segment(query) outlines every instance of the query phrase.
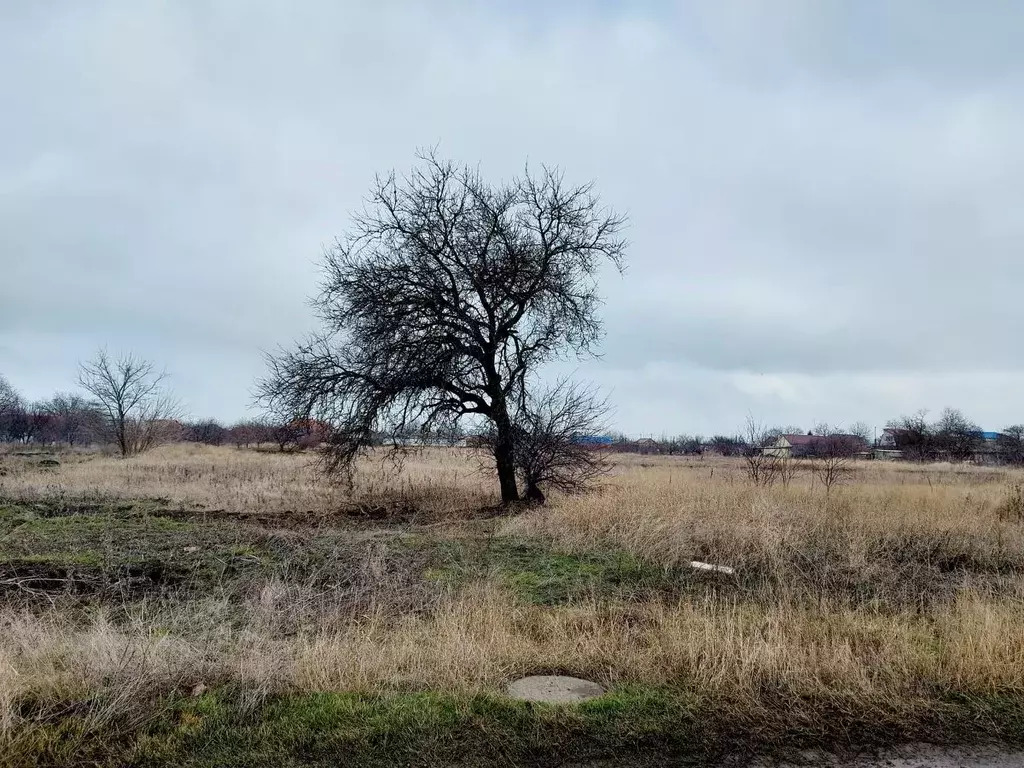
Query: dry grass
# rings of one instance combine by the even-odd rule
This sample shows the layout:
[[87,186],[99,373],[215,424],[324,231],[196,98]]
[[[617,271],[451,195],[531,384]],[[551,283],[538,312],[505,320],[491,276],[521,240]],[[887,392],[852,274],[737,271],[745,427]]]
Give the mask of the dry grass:
[[1018,573],[1024,572],[1024,528],[1016,517],[1004,513],[1009,499],[1011,504],[1024,473],[990,468],[863,463],[853,469],[826,507],[823,493],[807,474],[787,487],[757,488],[746,482],[740,466],[729,462],[682,462],[661,458],[627,462],[603,495],[563,499],[554,506],[508,522],[504,532],[548,535],[569,548],[585,549],[612,544],[667,567],[694,559],[734,566],[744,582],[771,591],[772,595],[810,592],[813,596],[843,598],[843,587],[871,587],[885,603],[884,587],[901,590],[903,599],[931,600],[940,591],[1005,582],[1000,588],[1015,591]]
[[[235,681],[277,691],[430,689],[451,692],[495,691],[513,676],[539,670],[574,670],[611,685],[679,685],[755,706],[771,691],[784,690],[795,698],[860,700],[895,707],[941,688],[972,694],[1024,693],[1024,619],[1017,595],[995,600],[972,593],[961,594],[944,614],[925,624],[912,614],[881,617],[841,608],[831,610],[779,604],[765,609],[706,600],[671,605],[605,606],[587,603],[551,609],[519,604],[485,584],[439,602],[431,614],[399,617],[375,611],[346,621],[314,623],[296,637],[284,638],[265,631],[278,622],[271,613],[285,591],[245,606],[244,621],[217,626],[218,606],[203,601],[171,619],[157,606],[138,606],[128,622],[99,613],[83,624],[70,624],[56,615],[10,610],[3,616],[3,699],[8,705],[24,694],[60,702],[86,698],[100,689],[129,685],[142,691]],[[18,718],[8,706],[3,715],[10,726]]]
[[[704,698],[741,723],[783,722],[782,728],[812,727],[825,710],[854,722],[895,721],[949,706],[949,697],[1024,697],[1024,525],[1002,512],[1024,474],[981,468],[865,464],[854,468],[825,511],[823,493],[804,475],[786,487],[752,488],[735,462],[625,457],[598,495],[554,499],[549,506],[496,522],[458,521],[495,500],[490,482],[458,451],[434,451],[412,458],[396,481],[368,467],[353,491],[315,483],[304,457],[178,446],[130,461],[99,457],[67,458],[56,473],[9,460],[0,482],[0,498],[32,502],[89,498],[163,498],[209,510],[278,514],[310,509],[327,518],[354,503],[386,498],[425,509],[421,525],[406,526],[407,534],[437,542],[531,537],[567,554],[618,548],[654,565],[683,586],[671,599],[623,600],[600,594],[556,606],[531,604],[493,575],[410,592],[410,574],[391,566],[403,546],[354,528],[346,535],[369,544],[343,585],[329,589],[270,573],[241,593],[98,604],[86,610],[69,598],[0,609],[0,737],[13,750],[35,726],[59,716],[68,702],[104,702],[89,710],[98,729],[160,694],[196,686],[237,686],[257,696],[318,691],[439,691],[452,694],[497,693],[508,679],[529,672],[560,670],[591,677],[615,689],[651,688]],[[733,566],[738,575],[696,574],[684,565],[693,558]]]
[[452,515],[499,500],[490,482],[478,472],[479,462],[464,451],[438,449],[410,454],[401,464],[397,478],[393,462],[384,459],[363,461],[354,489],[320,477],[309,454],[281,453],[179,444],[129,459],[85,454],[67,454],[59,472],[40,474],[33,459],[9,460],[7,476],[0,476],[0,497],[29,500],[46,499],[125,499],[156,498],[233,513],[291,514],[304,513],[327,515],[360,502],[399,501],[408,500],[440,515]]

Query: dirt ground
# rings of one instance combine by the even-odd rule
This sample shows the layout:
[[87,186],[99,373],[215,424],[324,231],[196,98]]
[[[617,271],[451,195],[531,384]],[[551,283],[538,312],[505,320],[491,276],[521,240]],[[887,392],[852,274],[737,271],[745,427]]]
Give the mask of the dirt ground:
[[997,747],[968,747],[946,748],[922,744],[914,744],[893,750],[888,750],[872,755],[867,755],[851,759],[842,759],[818,753],[807,753],[805,762],[795,763],[755,762],[749,768],[831,768],[1019,768],[1024,765],[1024,752],[1018,751],[1011,752]]

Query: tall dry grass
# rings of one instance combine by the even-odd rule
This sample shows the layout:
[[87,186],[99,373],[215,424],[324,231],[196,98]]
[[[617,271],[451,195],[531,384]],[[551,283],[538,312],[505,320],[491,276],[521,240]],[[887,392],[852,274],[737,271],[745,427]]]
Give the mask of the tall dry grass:
[[[753,488],[735,462],[625,457],[597,495],[555,498],[549,505],[498,523],[495,536],[541,536],[567,552],[615,546],[685,577],[687,560],[700,559],[733,566],[738,575],[670,600],[625,603],[594,599],[558,606],[528,605],[491,579],[421,596],[414,604],[393,599],[399,586],[381,565],[386,550],[370,550],[356,586],[366,598],[345,603],[337,594],[271,580],[256,586],[240,603],[209,597],[187,601],[147,600],[82,612],[64,606],[0,609],[0,737],[11,741],[45,710],[23,703],[103,700],[97,719],[131,710],[156,692],[232,682],[252,691],[393,690],[496,691],[513,676],[536,671],[566,670],[615,686],[665,686],[727,702],[736,712],[752,718],[784,705],[808,719],[824,704],[843,711],[909,713],[947,692],[981,696],[1024,693],[1024,525],[1000,514],[1001,504],[1024,475],[997,469],[858,465],[828,503],[807,474],[785,487]],[[491,482],[459,451],[431,451],[411,458],[397,480],[368,465],[353,491],[314,482],[307,458],[178,446],[135,459],[67,458],[58,473],[46,474],[26,464],[0,478],[0,497],[28,499],[161,497],[230,512],[314,509],[328,514],[356,499],[401,498],[436,508],[450,521],[444,535],[463,535],[455,516],[495,500]]]
[[57,615],[5,612],[0,654],[0,723],[9,737],[25,722],[19,703],[28,698],[61,706],[70,701],[113,698],[112,716],[139,704],[155,693],[230,682],[262,692],[436,690],[450,692],[498,691],[508,680],[530,672],[571,671],[612,686],[666,686],[726,702],[750,717],[785,700],[795,707],[825,704],[863,711],[909,712],[942,690],[977,696],[1024,694],[1024,622],[1019,593],[996,599],[966,591],[928,623],[912,613],[883,617],[845,608],[778,603],[764,607],[706,600],[667,605],[615,606],[586,604],[546,609],[517,603],[491,585],[480,585],[440,602],[432,613],[398,616],[378,611],[341,623],[311,624],[289,639],[265,634],[268,605],[248,605],[246,621],[227,630],[216,627],[217,607],[199,603],[186,627],[179,615],[169,633],[160,610],[139,606],[136,621],[114,623],[101,614],[76,627]]
[[601,494],[559,499],[557,504],[511,519],[502,527],[505,534],[547,535],[571,551],[613,545],[669,568],[696,559],[735,567],[741,579],[755,579],[781,590],[799,585],[826,591],[836,580],[897,587],[905,590],[990,584],[1006,581],[1014,588],[1018,572],[1024,572],[1024,526],[1018,516],[1006,515],[1006,504],[1024,479],[1024,471],[980,467],[918,466],[863,462],[854,465],[828,499],[809,472],[789,484],[766,488],[750,485],[738,463],[725,461],[685,462],[669,458],[635,459],[625,462]]
[[30,500],[77,499],[161,499],[233,513],[284,514],[294,512],[328,515],[354,503],[411,500],[437,513],[454,513],[496,502],[498,497],[489,478],[479,471],[479,460],[463,450],[432,449],[410,453],[398,467],[384,455],[368,458],[360,463],[354,488],[319,475],[312,454],[245,450],[178,443],[132,458],[68,453],[58,472],[39,473],[31,460],[9,461],[6,475],[0,476],[0,497]]

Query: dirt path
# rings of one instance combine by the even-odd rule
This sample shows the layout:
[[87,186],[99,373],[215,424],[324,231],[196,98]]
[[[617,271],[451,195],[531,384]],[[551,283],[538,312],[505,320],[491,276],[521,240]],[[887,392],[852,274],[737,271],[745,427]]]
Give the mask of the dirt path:
[[749,768],[831,768],[1019,768],[1024,765],[1024,752],[1012,751],[997,747],[974,747],[946,748],[917,744],[854,759],[839,759],[825,755],[806,754],[806,762],[794,763],[754,762]]

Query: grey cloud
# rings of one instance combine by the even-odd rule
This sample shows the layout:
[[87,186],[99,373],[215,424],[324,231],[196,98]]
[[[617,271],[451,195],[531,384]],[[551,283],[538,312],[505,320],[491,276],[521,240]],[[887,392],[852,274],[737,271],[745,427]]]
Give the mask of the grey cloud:
[[594,178],[607,203],[630,214],[630,270],[603,280],[608,332],[604,358],[574,368],[612,390],[621,429],[633,432],[729,429],[750,410],[778,422],[881,420],[908,409],[956,404],[990,425],[1024,420],[1022,347],[1024,263],[1016,253],[1024,231],[1023,62],[1016,39],[1024,11],[1016,4],[778,2],[664,3],[494,6],[326,3],[153,3],[111,0],[94,4],[33,4],[0,10],[0,65],[0,102],[9,118],[0,125],[0,370],[32,397],[71,385],[76,361],[101,344],[138,350],[166,365],[193,412],[231,418],[242,415],[264,351],[302,335],[314,322],[305,301],[317,288],[316,258],[359,207],[374,173],[408,165],[417,146],[433,145],[497,178],[516,173],[525,161],[561,164],[572,179]]

